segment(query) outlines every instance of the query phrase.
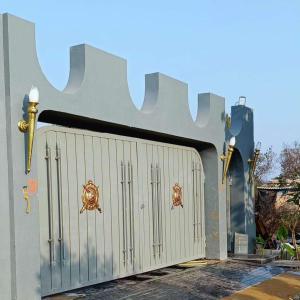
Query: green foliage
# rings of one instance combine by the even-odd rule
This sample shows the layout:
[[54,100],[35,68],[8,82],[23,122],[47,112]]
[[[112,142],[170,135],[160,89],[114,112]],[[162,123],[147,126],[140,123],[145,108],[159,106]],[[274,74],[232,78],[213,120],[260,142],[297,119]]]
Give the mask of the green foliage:
[[284,250],[292,257],[296,257],[296,251],[295,249],[291,244],[287,243],[283,243],[282,246],[282,250]]
[[258,244],[265,245],[266,241],[263,239],[261,235],[260,234],[257,238],[256,236],[256,244]]
[[288,230],[283,224],[281,225],[280,226],[276,233],[276,239],[281,241],[281,242],[285,241],[288,237]]

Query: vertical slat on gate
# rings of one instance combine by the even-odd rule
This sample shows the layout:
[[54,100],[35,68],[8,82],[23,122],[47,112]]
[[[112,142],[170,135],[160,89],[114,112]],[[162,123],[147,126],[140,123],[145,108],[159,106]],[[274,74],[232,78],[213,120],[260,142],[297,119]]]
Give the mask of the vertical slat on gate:
[[117,171],[119,166],[117,162],[116,140],[112,139],[109,139],[109,154],[110,174],[111,196],[111,208],[112,212],[111,214],[113,222],[112,225],[112,243],[113,255],[112,259],[113,265],[113,275],[116,276],[120,273],[120,256],[119,227],[120,227],[119,220],[119,204],[118,188],[119,184]]
[[153,186],[152,182],[153,178],[152,169],[153,164],[152,157],[152,145],[148,144],[146,144],[146,153],[147,169],[147,173],[148,193],[147,197],[148,213],[148,222],[146,223],[149,229],[149,233],[150,237],[149,241],[149,246],[150,266],[153,266],[155,263],[154,257],[153,232],[154,234],[153,227],[153,219],[152,198],[152,194]]
[[201,179],[202,177],[201,186],[201,211],[202,211],[201,215],[201,219],[202,227],[201,225],[202,231],[202,237],[201,235],[202,241],[202,257],[205,257],[205,246],[206,248],[205,242],[206,244],[205,238],[206,240],[205,233],[205,220],[204,203],[204,192],[205,176],[202,164],[200,159],[199,165],[200,164],[202,174]]
[[184,189],[183,189],[184,209],[183,213],[184,221],[184,227],[183,240],[182,238],[184,245],[184,257],[189,257],[190,255],[189,250],[190,252],[189,245],[190,234],[189,231],[189,221],[190,223],[189,212],[190,205],[192,202],[192,198],[191,200],[188,196],[188,191],[190,187],[187,180],[187,172],[188,174],[187,165],[187,155],[188,151],[185,149],[182,153],[182,164],[183,180],[183,184],[182,182]]
[[187,183],[189,187],[188,192],[187,190],[187,195],[190,200],[190,204],[188,208],[189,222],[188,220],[189,236],[189,243],[188,241],[189,249],[189,256],[192,257],[194,253],[193,254],[194,236],[194,225],[193,227],[194,219],[194,215],[193,206],[194,208],[193,199],[193,173],[191,157],[191,151],[187,151],[187,163],[186,167],[187,171]]
[[111,199],[110,180],[110,176],[109,153],[109,148],[108,139],[104,138],[101,142],[102,148],[102,156],[103,178],[103,206],[104,228],[104,234],[105,254],[104,258],[105,278],[109,280],[112,276],[112,233],[111,228],[112,224],[111,211]]
[[192,237],[190,242],[191,252],[192,256],[195,256],[195,242],[196,238],[195,225],[196,221],[195,202],[195,165],[193,157],[193,152],[191,151],[189,151],[188,156],[188,162],[189,166],[188,167],[190,171],[189,174],[189,178],[191,186],[192,187],[189,192],[189,196],[191,197],[193,203],[191,207],[190,214],[190,215],[193,219],[193,222],[191,222],[192,233]]
[[129,178],[128,169],[128,163],[130,160],[130,145],[128,141],[123,141],[124,157],[124,165],[125,175],[126,181],[125,179],[126,195],[126,203],[125,207],[126,223],[126,230],[127,250],[127,273],[132,271],[132,266],[130,258],[131,253],[130,250],[130,226],[129,207],[129,189],[128,182]]
[[95,230],[96,238],[96,271],[98,280],[104,280],[104,220],[103,199],[103,184],[102,161],[102,155],[101,138],[97,137],[93,137],[94,159],[94,163],[95,181],[99,187],[99,191],[100,205],[102,213],[96,216],[96,226]]
[[126,259],[124,251],[125,250],[124,239],[123,217],[123,186],[122,182],[123,172],[123,145],[122,141],[118,140],[116,140],[116,152],[117,174],[117,182],[118,200],[117,198],[118,204],[118,225],[119,253],[119,270],[120,274],[124,274],[125,272],[125,265]]
[[160,214],[161,226],[160,230],[161,232],[161,262],[162,264],[166,264],[166,247],[165,243],[166,239],[166,229],[165,231],[166,225],[165,215],[164,194],[165,185],[164,172],[164,149],[162,146],[158,146],[158,157],[159,177],[160,182],[159,186],[160,190],[159,191],[159,199],[161,210]]
[[40,227],[40,234],[41,238],[40,240],[41,262],[41,288],[43,295],[51,290],[51,271],[49,261],[50,256],[49,251],[49,244],[48,240],[49,232],[48,223],[49,225],[48,218],[49,214],[48,209],[48,188],[47,169],[46,146],[46,133],[38,134],[38,148],[37,152],[39,157],[38,171],[39,185],[39,205]]
[[199,240],[200,231],[198,230],[200,229],[199,226],[199,175],[198,162],[197,157],[195,153],[193,153],[195,164],[196,170],[195,175],[196,173],[196,214],[197,222],[196,226],[197,230],[197,234],[196,247],[197,251],[196,255],[198,256],[200,251]]
[[62,275],[62,285],[64,289],[70,287],[71,281],[70,258],[70,226],[69,209],[70,211],[69,202],[69,178],[67,157],[67,153],[66,134],[62,132],[57,132],[57,142],[58,148],[57,167],[61,170],[58,170],[60,174],[60,179],[61,205],[61,212],[62,216],[61,221],[61,243]]
[[150,232],[149,223],[150,225],[149,212],[149,192],[150,186],[149,188],[150,176],[148,179],[148,169],[147,150],[147,146],[145,142],[140,143],[138,148],[139,170],[140,171],[139,176],[139,183],[141,191],[140,194],[142,216],[141,220],[142,224],[141,230],[141,258],[142,262],[143,270],[144,271],[150,267],[150,258],[152,254],[152,248]]
[[199,256],[202,256],[203,242],[202,222],[202,182],[203,180],[202,175],[203,177],[200,160],[198,155],[196,155],[197,161],[197,165],[199,177],[198,186],[199,184],[199,194],[198,198],[199,204]]
[[78,286],[80,280],[79,277],[80,272],[79,267],[80,259],[79,255],[80,251],[79,244],[79,211],[81,207],[80,195],[78,188],[77,167],[76,148],[75,135],[71,133],[66,133],[67,151],[67,155],[68,175],[69,173],[68,182],[69,205],[70,223],[70,233],[69,237],[70,241],[70,246],[68,252],[70,253],[71,275],[71,286]]
[[[95,210],[86,212],[87,220],[87,236],[88,234],[87,243],[87,248],[88,254],[87,252],[88,264],[88,280],[91,281],[96,279],[96,242],[95,238],[96,220],[95,218],[99,217],[100,213]],[[98,182],[95,182],[94,169],[94,163],[93,142],[91,136],[85,135],[84,140],[85,170],[86,178],[85,185],[90,179],[95,185],[100,187]]]
[[201,164],[199,157],[198,158],[199,179],[199,232],[200,238],[199,236],[200,247],[199,252],[202,257],[203,249],[203,236],[202,219],[203,212],[202,209],[202,194],[203,184],[202,186],[203,179],[203,175],[202,171]]
[[135,226],[136,226],[139,249],[138,252],[139,270],[141,273],[144,269],[144,256],[145,250],[144,246],[145,240],[145,236],[144,217],[145,209],[144,188],[145,190],[144,181],[145,181],[144,176],[144,157],[142,152],[142,148],[143,148],[141,143],[136,143],[137,159],[137,166],[136,177],[137,175],[136,181],[138,193],[137,204],[137,208],[136,210],[138,214],[137,217],[138,221]]
[[[175,222],[174,226],[175,232],[175,237],[176,243],[175,250],[175,260],[177,261],[180,257],[180,249],[181,247],[180,242],[181,244],[180,237],[180,217],[181,211],[179,210],[183,209],[179,206],[178,206],[174,208],[175,215],[174,213],[175,218]],[[173,158],[174,172],[173,170],[174,177],[174,181],[173,185],[176,183],[178,183],[181,187],[182,185],[179,180],[179,175],[178,156],[178,149],[174,147],[173,150],[174,155]]]
[[52,228],[52,240],[50,243],[52,244],[54,253],[50,262],[52,267],[52,290],[57,290],[61,287],[62,283],[61,272],[60,257],[59,240],[58,242],[59,234],[59,225],[58,218],[59,220],[58,207],[58,194],[57,183],[56,162],[55,158],[56,154],[55,152],[56,146],[56,134],[53,130],[47,133],[47,143],[49,147],[50,151],[51,176],[50,180],[51,184],[50,185],[52,189],[52,194],[50,207],[51,213],[50,211],[50,216],[52,220],[51,224]]
[[[88,282],[88,253],[87,218],[87,211],[83,211],[79,216],[79,239],[80,247],[79,251],[80,255],[80,283],[84,283]],[[76,142],[76,156],[77,168],[78,184],[77,186],[79,198],[78,196],[79,207],[82,208],[81,194],[82,196],[83,185],[86,184],[86,180],[85,157],[85,151],[84,136],[81,134],[75,134]]]
[[131,156],[132,178],[132,191],[133,201],[132,206],[133,204],[132,211],[132,215],[133,237],[133,244],[134,250],[133,254],[134,264],[134,271],[136,272],[141,270],[140,265],[140,261],[139,256],[140,258],[139,234],[139,216],[140,212],[139,207],[139,187],[137,183],[138,181],[138,176],[137,171],[138,167],[136,142],[131,142]]
[[197,255],[198,253],[198,214],[197,195],[197,174],[197,161],[195,160],[195,156],[193,151],[192,153],[192,159],[194,166],[194,205],[195,223],[194,227],[195,232],[194,251],[194,255]]
[[195,224],[194,226],[195,221],[194,214],[195,216],[194,205],[194,196],[195,198],[194,191],[194,170],[193,172],[194,166],[193,159],[191,151],[188,151],[187,156],[188,184],[190,188],[188,191],[188,198],[191,199],[189,208],[188,212],[189,216],[189,222],[188,222],[190,230],[190,235],[189,243],[190,255],[191,257],[195,255],[194,247],[195,239]]
[[170,230],[171,225],[171,221],[170,217],[171,211],[171,203],[170,192],[171,186],[170,188],[169,167],[169,151],[167,146],[163,146],[163,171],[164,183],[162,186],[162,195],[164,211],[165,227],[165,243],[164,247],[166,258],[166,263],[170,263],[171,261],[171,228]]
[[179,231],[178,229],[179,235],[179,241],[180,245],[179,247],[180,251],[179,258],[183,258],[184,257],[185,247],[184,239],[185,239],[184,235],[185,223],[184,212],[185,214],[185,207],[186,203],[190,200],[188,198],[184,199],[184,190],[188,187],[184,186],[183,166],[182,163],[183,150],[180,148],[178,148],[178,180],[179,184],[182,188],[182,192],[183,208],[179,206],[178,208],[179,216]]
[[159,211],[158,202],[159,200],[157,196],[158,196],[157,189],[157,166],[158,162],[157,151],[157,145],[153,145],[152,148],[152,179],[153,183],[152,185],[153,189],[152,202],[153,200],[152,218],[154,223],[152,227],[154,231],[154,235],[153,233],[154,238],[153,242],[154,246],[155,257],[154,264],[159,266],[160,262],[159,249],[159,229],[160,231],[158,218],[159,216]]
[[[170,247],[171,255],[171,262],[174,262],[177,258],[177,243],[176,228],[177,224],[176,219],[176,206],[171,209],[170,217],[171,223],[170,221],[171,241]],[[172,206],[173,187],[175,183],[176,179],[174,172],[175,172],[174,159],[174,149],[171,147],[168,148],[169,152],[169,177],[170,183],[168,201],[169,201],[169,205]]]

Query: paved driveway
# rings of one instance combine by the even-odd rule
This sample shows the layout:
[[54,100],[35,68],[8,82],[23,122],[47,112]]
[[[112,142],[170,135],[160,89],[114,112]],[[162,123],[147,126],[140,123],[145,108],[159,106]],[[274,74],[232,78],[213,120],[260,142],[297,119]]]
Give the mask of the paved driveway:
[[147,300],[158,299],[204,299],[208,300],[213,299],[220,299],[246,287],[262,282],[284,272],[282,268],[269,265],[260,266],[247,264],[242,262],[234,262],[230,261],[224,262],[206,262],[195,263],[195,266],[188,265],[170,267],[147,273],[122,279],[96,285],[53,297],[48,297],[47,300],[55,300],[86,299],[90,300],[107,299],[143,299]]

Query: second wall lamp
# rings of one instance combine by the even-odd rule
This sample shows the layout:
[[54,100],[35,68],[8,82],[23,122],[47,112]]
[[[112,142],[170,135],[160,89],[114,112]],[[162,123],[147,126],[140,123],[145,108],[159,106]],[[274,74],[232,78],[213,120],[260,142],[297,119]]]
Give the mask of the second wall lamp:
[[262,143],[258,142],[255,147],[254,153],[252,158],[248,159],[249,167],[249,182],[252,182],[253,180],[256,167],[257,163],[260,153],[261,148],[261,144]]
[[236,141],[235,135],[230,139],[226,155],[221,155],[221,159],[224,163],[223,167],[223,171],[222,184],[223,184],[227,175],[227,174],[230,164]]

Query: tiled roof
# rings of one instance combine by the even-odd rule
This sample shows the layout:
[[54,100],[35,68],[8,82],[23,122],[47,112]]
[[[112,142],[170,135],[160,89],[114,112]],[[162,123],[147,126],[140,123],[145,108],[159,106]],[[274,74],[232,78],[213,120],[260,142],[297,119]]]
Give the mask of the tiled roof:
[[286,180],[286,182],[282,183],[281,181],[277,180],[273,180],[263,185],[257,187],[258,190],[266,190],[283,191],[290,190],[294,191],[299,190],[299,187],[296,185],[300,183],[300,180],[298,179],[296,180]]

